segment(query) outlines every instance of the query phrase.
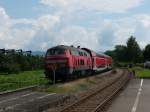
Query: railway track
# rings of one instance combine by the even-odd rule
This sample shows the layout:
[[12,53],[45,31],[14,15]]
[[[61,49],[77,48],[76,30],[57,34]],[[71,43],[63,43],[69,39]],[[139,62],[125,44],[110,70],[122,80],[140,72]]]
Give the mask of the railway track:
[[129,80],[128,72],[125,69],[122,74],[114,80],[108,84],[106,85],[102,88],[85,97],[74,103],[68,106],[59,112],[99,112],[105,104],[117,94],[121,88],[123,88],[125,85]]
[[[0,97],[7,95],[16,93],[30,90],[33,91],[31,90],[35,90],[39,88],[44,88],[44,89],[49,87],[49,86],[53,84],[54,83],[51,83],[47,85],[35,85],[21,88],[14,90],[10,90],[2,92],[0,92]],[[59,82],[54,85],[59,85],[66,84],[66,83],[78,80],[78,79],[74,80],[71,80],[67,82]],[[106,72],[102,72],[101,78],[102,77],[103,77],[110,73],[111,73],[112,70]],[[97,74],[85,77],[79,78],[82,79],[86,78],[90,77],[88,78],[101,74],[99,73],[95,73]]]
[[[1,92],[0,95],[0,112],[11,111],[16,111],[17,112],[18,110],[21,111],[38,111],[43,112],[41,111],[50,108],[48,107],[53,105],[53,99],[55,103],[55,100],[58,99],[56,102],[57,103],[65,98],[64,95],[54,94],[49,94],[36,92],[36,89],[40,87],[38,86],[34,85],[36,86],[26,87],[28,88],[23,88],[13,91]],[[99,102],[101,102],[105,100],[101,98],[105,98],[106,93],[108,93],[107,94],[112,92],[111,89],[108,92],[102,91],[105,90],[111,85],[112,85],[119,80],[123,80],[121,75],[118,76],[118,78],[109,82],[108,85],[107,85],[99,90],[95,89],[97,91],[87,97],[84,98],[74,104],[69,106],[60,112],[72,112],[72,110],[74,110],[75,107],[75,111],[74,112],[93,112],[90,110],[92,110],[96,109],[100,109],[98,107]],[[110,74],[112,72],[110,71],[105,73],[100,77],[105,77],[109,76],[106,74]],[[100,95],[99,97],[98,93],[102,94],[103,95],[99,100]],[[94,96],[97,96],[98,101],[95,100]],[[97,102],[97,105],[97,106],[93,106],[96,104],[92,103],[95,102]],[[69,108],[72,108],[73,106],[73,109],[70,110]],[[86,100],[89,98],[91,100]],[[89,101],[93,101],[94,102],[91,102]],[[105,93],[101,93],[104,92],[105,92]],[[95,112],[97,111],[92,111]],[[121,72],[119,73],[121,74]],[[117,85],[116,87],[118,87]],[[34,106],[35,105],[37,106]]]
[[[13,111],[17,112],[22,111],[37,111],[42,112],[42,111],[54,106],[54,105],[58,104],[68,98],[68,95],[63,94],[59,94],[51,93],[53,94],[46,93],[42,93],[38,91],[39,88],[44,89],[46,85],[41,86],[37,85],[33,86],[32,86],[15,90],[11,91],[0,92],[0,112],[9,112]],[[100,77],[103,77],[110,73],[110,71],[105,73]],[[58,83],[58,85],[62,85],[64,83]],[[65,83],[67,83],[66,81]]]

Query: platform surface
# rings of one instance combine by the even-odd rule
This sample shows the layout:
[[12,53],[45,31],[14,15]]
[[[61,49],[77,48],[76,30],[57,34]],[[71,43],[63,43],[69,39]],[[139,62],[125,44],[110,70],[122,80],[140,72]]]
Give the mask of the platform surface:
[[132,79],[129,84],[125,89],[124,91],[119,94],[119,95],[113,102],[108,109],[107,112],[150,112],[150,79]]
[[38,110],[43,108],[43,106],[48,105],[58,100],[63,97],[63,95],[54,93],[51,93],[47,94],[49,93],[36,92],[28,90],[26,91],[24,91],[15,93],[2,96],[0,96],[0,112],[34,112],[38,111]]

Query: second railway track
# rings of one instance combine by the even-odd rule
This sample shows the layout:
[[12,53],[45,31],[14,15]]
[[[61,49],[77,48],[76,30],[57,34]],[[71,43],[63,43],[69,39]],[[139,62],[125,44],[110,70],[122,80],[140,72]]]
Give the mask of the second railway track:
[[129,78],[128,73],[125,69],[123,72],[124,73],[121,73],[119,77],[118,77],[114,80],[107,84],[102,88],[98,89],[91,94],[70,105],[65,108],[62,110],[60,111],[63,112],[97,112],[101,110],[101,109],[107,101],[109,101],[121,88],[125,86],[125,84],[128,82]]

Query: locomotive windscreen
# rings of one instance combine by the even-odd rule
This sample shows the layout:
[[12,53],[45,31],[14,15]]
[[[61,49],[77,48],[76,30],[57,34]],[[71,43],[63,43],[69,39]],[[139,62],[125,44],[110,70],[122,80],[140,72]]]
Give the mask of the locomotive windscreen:
[[57,55],[61,55],[65,54],[65,49],[57,48],[52,48],[54,49],[49,49],[47,52],[46,56]]

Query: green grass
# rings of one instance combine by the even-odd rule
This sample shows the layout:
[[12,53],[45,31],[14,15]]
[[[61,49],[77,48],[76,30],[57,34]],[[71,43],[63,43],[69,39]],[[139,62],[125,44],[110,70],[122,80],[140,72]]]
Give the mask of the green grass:
[[61,85],[51,85],[45,90],[38,90],[41,91],[47,92],[62,93],[72,93],[80,91],[86,90],[91,86],[96,84],[96,80],[99,80],[97,79],[93,79],[95,80],[89,79],[88,78],[84,80],[85,79],[83,79],[72,82],[67,83],[60,86]]
[[53,85],[51,86],[49,86],[49,88],[43,91],[45,92],[49,92],[52,93],[50,92],[54,93],[52,92],[57,93],[68,93],[77,91],[78,87],[77,86],[71,87],[61,87]]
[[55,85],[49,86],[49,88],[45,90],[45,92],[49,92],[62,93],[73,93],[78,91],[87,89],[89,85],[88,86],[86,82],[85,84],[79,84],[67,87],[62,86],[61,88],[61,86],[57,86]]
[[44,78],[44,74],[42,70],[39,70],[35,71],[27,71],[17,74],[7,74],[9,75],[0,74],[0,91],[14,90],[20,88],[29,86],[36,85],[46,84],[48,81]]
[[150,69],[146,69],[139,67],[135,67],[129,70],[132,70],[130,71],[134,70],[136,74],[137,77],[140,78],[150,78]]
[[142,69],[144,70],[140,70],[136,71],[136,73],[137,77],[144,78],[150,78],[150,70],[146,69]]

